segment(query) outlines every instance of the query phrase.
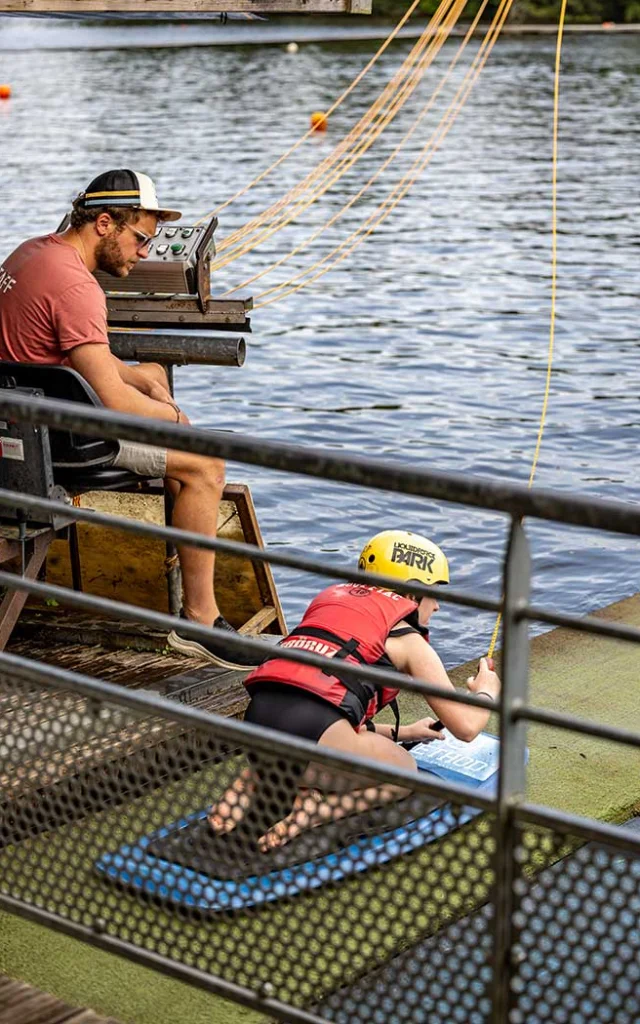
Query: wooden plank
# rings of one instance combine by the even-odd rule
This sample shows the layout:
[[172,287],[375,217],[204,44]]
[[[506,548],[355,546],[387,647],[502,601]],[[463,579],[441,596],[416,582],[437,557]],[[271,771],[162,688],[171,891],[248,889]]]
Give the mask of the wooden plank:
[[[3,599],[0,605],[0,651],[4,649],[29,595],[24,590],[12,590],[7,588]],[[51,530],[46,533],[38,536],[33,541],[33,546],[28,553],[23,576],[28,580],[35,580],[45,560],[52,539],[56,534]]]
[[[228,484],[224,491],[235,503],[240,521],[243,535],[247,540],[260,548],[264,548],[264,543],[249,488],[243,484]],[[284,635],[288,632],[286,622],[277,591],[271,568],[268,563],[255,562],[253,566],[256,579],[264,606],[273,603],[276,613],[275,619],[270,621],[274,623],[275,629],[270,631]]]
[[[28,657],[34,657],[34,640],[39,659],[46,660],[50,648],[64,643],[70,645],[92,647],[99,645],[106,649],[102,653],[129,650],[132,657],[136,653],[149,652],[140,661],[139,669],[133,662],[130,666],[135,673],[146,670],[153,656],[157,654],[162,656],[163,666],[158,678],[185,670],[185,655],[167,649],[167,634],[144,624],[97,617],[60,606],[54,607],[34,605],[24,611],[12,636],[11,649]],[[89,673],[102,677],[102,666],[97,664],[95,672]],[[80,651],[72,653],[73,660],[80,656]],[[193,658],[194,662],[201,663],[202,658]],[[23,643],[27,639],[31,640],[30,644]],[[125,659],[120,664],[127,665]]]
[[100,1016],[91,1010],[74,1008],[56,997],[40,991],[23,982],[0,975],[0,1024],[119,1024],[114,1018]]
[[189,12],[287,14],[336,14],[353,13],[362,14],[371,13],[371,0],[234,0],[230,3],[226,0],[0,0],[0,11],[9,12],[73,13],[137,12],[146,13],[158,12],[165,13]]
[[[85,592],[109,598],[123,599],[133,605],[163,612],[168,612],[166,577],[165,546],[163,542],[86,524],[78,523],[78,536]],[[286,626],[270,567],[262,563],[252,563],[249,559],[217,554],[215,576],[216,596],[222,612],[232,625],[239,628],[265,605],[276,607],[277,616],[266,628],[270,633],[285,634]],[[218,516],[218,534],[220,538],[264,546],[248,486],[243,484],[227,484]],[[80,497],[82,507],[154,523],[164,524],[164,503],[162,495],[145,493],[88,492]],[[47,582],[71,587],[71,570],[67,543],[57,541],[52,544],[47,560]]]
[[240,627],[239,633],[245,635],[260,634],[268,626],[276,620],[277,616],[277,612],[274,606],[267,605],[260,610],[249,620]]

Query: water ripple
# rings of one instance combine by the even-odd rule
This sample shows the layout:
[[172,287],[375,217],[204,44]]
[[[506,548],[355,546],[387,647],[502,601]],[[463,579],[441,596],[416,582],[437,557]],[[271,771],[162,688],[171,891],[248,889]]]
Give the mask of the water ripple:
[[[191,367],[177,371],[177,396],[196,424],[385,458],[408,465],[526,482],[534,449],[545,383],[550,311],[551,141],[554,41],[530,38],[500,42],[459,120],[409,197],[365,244],[316,283],[283,301],[256,311],[245,369]],[[259,172],[306,130],[310,110],[325,108],[364,65],[372,44],[304,46],[294,59],[279,49],[252,47],[107,50],[39,53],[19,52],[3,53],[3,78],[13,84],[14,97],[0,108],[0,141],[4,153],[2,254],[25,237],[55,228],[75,191],[106,165],[138,166],[155,176],[163,202],[180,203],[187,218],[201,215]],[[637,159],[640,89],[637,37],[596,36],[565,39],[561,105],[556,349],[549,412],[536,481],[541,486],[637,502],[639,469],[638,246]],[[497,597],[508,524],[501,515],[232,465],[228,477],[250,480],[264,535],[270,544],[326,554],[337,563],[353,562],[366,536],[388,524],[416,527],[446,546],[455,583]],[[586,612],[638,590],[638,551],[632,540],[531,522],[535,597],[563,610]],[[222,290],[261,270],[309,235],[358,190],[409,125],[453,54],[451,42],[388,134],[339,185],[287,229],[218,274],[213,285]],[[221,214],[221,240],[306,174],[368,107],[410,46],[404,41],[390,51],[333,119],[327,137],[310,140],[276,174]],[[444,98],[389,172],[312,248],[315,260],[357,227],[410,165],[444,110]],[[487,649],[492,617],[444,607],[434,631],[438,645],[449,665]],[[281,570],[276,573],[289,619],[298,616],[317,581]],[[312,262],[305,252],[255,284],[255,294]]]

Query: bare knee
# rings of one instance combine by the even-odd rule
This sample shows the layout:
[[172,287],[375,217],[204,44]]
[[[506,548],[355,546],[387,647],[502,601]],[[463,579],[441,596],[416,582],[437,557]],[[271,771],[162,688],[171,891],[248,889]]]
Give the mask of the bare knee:
[[212,491],[219,495],[223,492],[225,481],[225,465],[224,460],[170,450],[167,454],[167,476],[189,486],[203,490]]

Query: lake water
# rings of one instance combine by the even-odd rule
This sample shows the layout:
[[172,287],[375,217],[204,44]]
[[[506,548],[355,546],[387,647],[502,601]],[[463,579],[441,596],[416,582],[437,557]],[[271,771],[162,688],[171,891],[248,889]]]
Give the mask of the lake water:
[[[196,424],[451,471],[526,482],[535,445],[544,388],[550,317],[551,142],[554,38],[501,39],[464,110],[428,169],[380,230],[316,284],[255,312],[245,368],[181,368],[176,374],[178,399]],[[372,41],[305,45],[293,56],[279,46],[76,49],[46,49],[48,25],[30,22],[29,50],[11,48],[19,23],[0,18],[0,81],[11,82],[14,98],[0,106],[0,144],[3,151],[1,256],[25,237],[55,229],[75,192],[108,166],[134,166],[155,177],[162,202],[182,207],[187,222],[215,207],[266,167],[306,130],[312,110],[326,109],[366,63],[376,46]],[[640,396],[638,144],[640,140],[640,36],[567,36],[562,73],[556,350],[547,423],[536,481],[540,486],[636,502],[638,497]],[[229,478],[249,480],[265,538],[273,546],[323,554],[341,564],[355,562],[362,543],[376,530],[397,525],[426,533],[446,548],[454,584],[498,595],[506,525],[503,517],[232,465]],[[530,523],[536,597],[563,611],[587,612],[637,591],[640,561],[634,540]],[[337,211],[362,185],[401,138],[436,85],[459,43],[451,41],[394,124],[348,175],[294,223],[216,275],[213,288],[222,290],[271,265]],[[270,177],[222,212],[219,241],[280,196],[330,151],[374,100],[411,46],[404,40],[393,46],[332,118],[328,134],[308,141]],[[445,91],[394,166],[312,247],[254,285],[254,296],[319,258],[363,222],[405,171],[443,114],[450,92]],[[492,617],[444,606],[434,623],[433,637],[448,666],[482,653],[490,641]],[[292,624],[319,582],[297,573],[276,572],[286,613]]]

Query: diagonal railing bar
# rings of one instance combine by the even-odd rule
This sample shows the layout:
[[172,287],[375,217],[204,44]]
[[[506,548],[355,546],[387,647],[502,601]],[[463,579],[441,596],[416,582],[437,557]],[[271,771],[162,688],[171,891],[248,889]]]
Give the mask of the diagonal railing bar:
[[[359,569],[345,569],[338,565],[301,555],[293,555],[262,549],[246,543],[211,537],[190,531],[73,506],[73,511],[67,503],[44,498],[37,498],[0,488],[0,507],[7,506],[37,512],[59,514],[95,526],[102,526],[141,536],[188,545],[287,568],[300,569],[311,573],[354,582],[371,583],[370,575]],[[439,600],[467,607],[475,607],[488,611],[498,611],[501,606],[499,601],[475,596],[448,586],[446,592],[439,588],[426,586],[417,582],[405,583],[396,579],[379,574],[378,579],[382,586],[392,587],[401,593],[435,597]]]
[[212,732],[231,747],[249,741],[253,750],[260,750],[267,754],[299,755],[330,767],[348,769],[360,769],[367,777],[383,783],[411,783],[412,791],[433,795],[450,795],[463,800],[468,800],[488,811],[494,806],[493,797],[461,784],[437,779],[424,773],[418,775],[390,764],[380,767],[380,762],[344,753],[332,748],[318,746],[306,740],[261,726],[225,717],[174,701],[149,691],[132,690],[70,670],[41,664],[18,655],[0,651],[0,672],[8,670],[17,678],[56,690],[61,688],[96,701],[106,702],[127,708],[136,712],[163,718],[168,722]]
[[623,824],[615,824],[588,818],[572,813],[526,801],[522,801],[513,811],[518,820],[546,828],[550,828],[561,834],[580,832],[585,840],[596,842],[603,842],[636,854],[640,853],[640,832],[629,829]]
[[[501,744],[497,791],[483,791],[316,745],[292,735],[217,716],[147,690],[140,692],[0,651],[0,781],[4,784],[0,830],[0,907],[281,1020],[303,1024],[321,1024],[316,996],[382,965],[401,941],[417,954],[428,937],[420,1009],[436,1024],[447,1024],[471,1002],[482,1020],[531,1019],[531,971],[548,970],[548,948],[536,945],[541,922],[553,917],[554,957],[567,960],[558,1001],[596,936],[605,936],[612,970],[627,962],[621,999],[634,983],[633,944],[640,949],[637,929],[619,939],[640,900],[640,839],[637,832],[525,802],[526,723],[534,722],[638,749],[640,736],[630,730],[530,705],[528,693],[528,621],[539,621],[640,644],[640,629],[620,623],[547,611],[529,601],[531,564],[522,516],[634,536],[640,534],[640,509],[624,503],[530,489],[523,485],[409,467],[367,458],[123,416],[104,409],[83,410],[52,400],[2,397],[0,411],[7,418],[139,441],[299,474],[491,510],[510,516],[511,543],[503,561],[506,579],[502,699],[496,703],[467,691],[451,690],[375,666],[340,664],[344,676],[498,712]],[[307,769],[337,802],[325,798],[332,825],[344,826],[345,843],[329,847],[334,866],[319,869],[333,884],[335,865],[350,861],[376,867],[364,881],[326,887],[314,903],[306,869],[287,873],[274,918],[264,912],[265,876],[243,878],[235,897],[243,922],[237,926],[218,896],[234,889],[218,853],[202,873],[180,874],[182,861],[156,851],[165,834],[182,844],[190,822],[211,831],[234,783],[243,778],[278,787],[287,825],[293,792],[308,808]],[[274,552],[0,489],[0,504],[193,546],[346,580],[371,582],[370,575],[297,554]],[[0,571],[0,586],[169,632],[176,625],[173,616]],[[324,964],[334,943],[355,942],[354,920],[369,942],[369,898],[374,902],[372,951],[349,977],[317,965],[317,948]],[[494,612],[501,603],[472,593],[405,585],[379,575],[379,584]],[[222,634],[230,647],[265,654],[265,642],[185,621],[180,626],[194,640]],[[447,970],[455,977],[457,956],[466,991],[431,991],[430,984],[450,933],[458,937],[446,948]],[[411,979],[394,978],[393,1017],[415,1020],[417,988]],[[378,815],[374,830],[353,840],[349,816],[363,791]],[[326,669],[327,658],[308,651],[268,647],[266,656]],[[565,888],[582,904],[585,936],[576,943],[574,922],[566,923]],[[276,920],[289,933],[292,949],[275,955],[268,930]],[[403,794],[410,805],[411,827],[442,828],[426,843],[401,820]],[[347,993],[343,1020],[348,1024],[364,1019]],[[393,866],[377,855],[389,836]],[[104,885],[118,884],[115,906],[106,900]],[[631,1019],[640,1007],[636,996],[627,999]],[[306,879],[298,893],[288,888],[294,877]]]
[[100,408],[81,413],[70,410],[69,404],[57,400],[26,398],[16,398],[0,398],[0,412],[24,422],[49,424],[54,427],[86,432],[87,427],[98,427],[105,438],[121,438],[264,467],[366,487],[414,495],[506,513],[514,517],[531,517],[633,535],[640,535],[640,508],[618,501],[573,496],[545,489],[528,490],[528,486],[459,474],[406,468],[398,464],[352,455],[340,456],[323,449],[262,440],[251,437],[144,420],[137,416],[119,414]]
[[515,705],[509,717],[513,722],[522,721],[534,722],[570,731],[600,739],[613,741],[634,747],[640,748],[640,735],[636,732],[618,727],[585,720],[569,714],[532,706]]
[[[0,586],[21,590],[33,595],[52,598],[71,607],[97,612],[102,612],[112,617],[142,623],[168,632],[175,627],[176,620],[169,615],[95,595],[85,594],[56,585],[28,579],[10,572],[0,571]],[[499,711],[500,705],[499,701],[488,700],[470,693],[449,690],[391,670],[363,665],[340,662],[340,674],[348,678],[369,680],[377,684],[390,686],[417,693],[445,698],[452,701],[493,711]],[[180,620],[180,631],[197,640],[210,640],[212,636],[218,636],[235,649],[263,655],[267,646],[268,656],[325,669],[327,665],[327,658],[307,651],[268,646],[264,641],[251,639],[245,634],[237,635],[212,627],[201,625],[190,620]]]

